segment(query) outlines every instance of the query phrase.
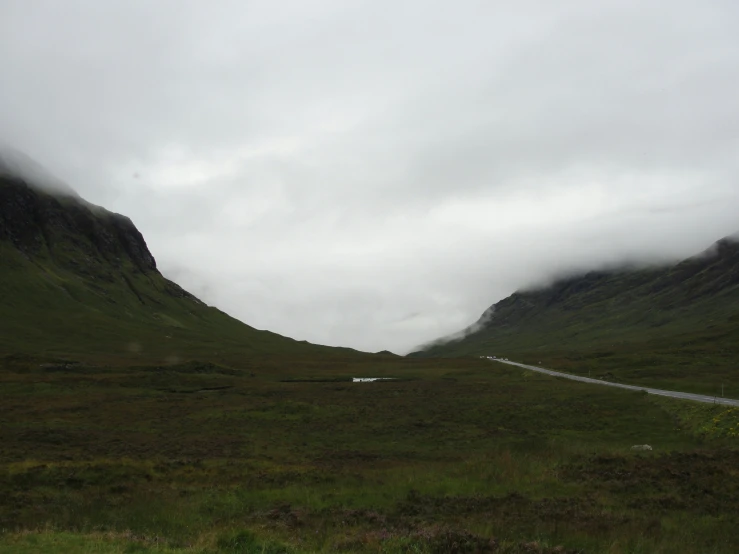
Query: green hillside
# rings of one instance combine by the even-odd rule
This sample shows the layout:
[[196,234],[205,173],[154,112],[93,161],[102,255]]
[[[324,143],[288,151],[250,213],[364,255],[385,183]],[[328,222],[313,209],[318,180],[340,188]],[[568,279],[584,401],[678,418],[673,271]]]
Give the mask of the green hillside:
[[[685,402],[554,378],[476,358],[416,358],[316,346],[250,327],[207,305],[161,275],[143,237],[128,218],[86,203],[69,190],[51,195],[9,177],[0,182],[0,553],[303,554],[326,552],[561,554],[608,553],[612,554],[735,553],[739,547],[739,482],[736,478],[739,409]],[[708,350],[727,367],[734,348],[728,331],[735,324],[736,244],[721,243],[717,255],[663,270],[590,274],[502,301],[480,331],[459,342],[435,347],[425,354],[514,353],[523,360],[549,351],[549,361],[582,369],[589,355],[603,364],[622,357],[647,368],[635,347],[663,339],[671,349],[682,336],[681,360],[696,354],[687,374],[707,376],[696,369]],[[360,376],[386,378],[375,382],[354,382]],[[703,318],[716,327],[695,327]],[[580,350],[556,350],[572,343]],[[647,443],[652,451],[632,450]]]
[[[637,554],[700,553],[733,554],[739,547],[739,482],[736,478],[739,409],[684,402],[554,378],[476,358],[416,358],[317,346],[256,330],[205,304],[161,275],[143,237],[128,218],[86,203],[68,189],[50,195],[11,177],[0,182],[0,554],[93,552],[170,554],[362,552],[366,553]],[[716,257],[665,271],[594,274],[502,301],[485,327],[499,342],[488,343],[484,332],[452,345],[462,353],[519,349],[521,359],[548,348],[552,363],[577,363],[593,352],[606,361],[623,354],[605,350],[604,333],[591,323],[598,320],[618,329],[620,344],[649,344],[648,331],[674,345],[676,337],[690,335],[694,351],[724,343],[720,356],[730,357],[730,340],[715,335],[734,324],[732,264],[736,245],[725,243]],[[717,322],[703,339],[693,325],[701,315]],[[574,355],[557,354],[556,348],[576,338],[581,349]],[[668,313],[689,313],[682,328],[674,318],[656,325]],[[361,376],[385,378],[375,382],[354,382]],[[642,314],[660,298],[660,310]],[[632,449],[648,443],[653,451]]]
[[137,360],[174,363],[190,359],[206,359],[227,364],[242,364],[244,359],[265,356],[358,356],[357,351],[318,346],[255,329],[204,303],[161,275],[143,237],[128,218],[90,204],[75,196],[55,196],[29,186],[20,180],[6,176],[0,178],[0,353],[127,363]]
[[535,363],[546,362],[550,367],[624,381],[637,381],[665,387],[670,386],[712,394],[722,383],[739,397],[739,241],[724,238],[703,254],[669,267],[597,271],[561,279],[542,289],[518,292],[492,306],[475,326],[461,339],[437,341],[411,356],[434,356],[497,355]]

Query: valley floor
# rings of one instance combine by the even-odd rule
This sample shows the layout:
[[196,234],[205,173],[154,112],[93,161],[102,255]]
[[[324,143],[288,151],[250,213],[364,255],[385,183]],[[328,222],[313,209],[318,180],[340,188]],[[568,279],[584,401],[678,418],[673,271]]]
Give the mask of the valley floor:
[[739,407],[739,400],[716,395],[702,395],[677,391],[666,390],[615,382],[570,374],[569,373],[559,372],[537,366],[506,360],[493,359],[493,363],[501,363],[519,367],[525,370],[533,371],[555,377],[568,379],[599,386],[607,386],[636,391],[643,391],[649,394],[682,400],[718,405],[734,407]]
[[[101,552],[204,553],[410,552],[593,553],[733,553],[739,551],[739,451],[734,433],[739,430],[739,409],[683,402],[558,379],[477,359],[409,359],[283,360],[232,368],[196,363],[159,367],[100,367],[14,357],[0,361],[0,554]],[[392,377],[396,380],[354,383],[352,377]],[[652,452],[632,452],[635,444],[651,444]]]

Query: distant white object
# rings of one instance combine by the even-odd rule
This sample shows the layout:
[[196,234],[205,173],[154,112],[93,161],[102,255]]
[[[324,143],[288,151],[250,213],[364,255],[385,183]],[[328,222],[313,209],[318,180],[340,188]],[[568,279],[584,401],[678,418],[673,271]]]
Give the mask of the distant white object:
[[393,378],[353,378],[352,381],[355,382],[371,382],[381,380],[393,380]]
[[638,451],[652,451],[653,449],[650,445],[646,444],[642,444],[644,445],[635,445],[631,447],[631,450]]

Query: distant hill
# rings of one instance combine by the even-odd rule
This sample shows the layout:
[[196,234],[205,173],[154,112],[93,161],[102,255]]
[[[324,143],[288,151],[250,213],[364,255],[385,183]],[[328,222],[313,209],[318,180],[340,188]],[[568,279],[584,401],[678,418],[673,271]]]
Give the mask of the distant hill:
[[537,361],[537,357],[580,359],[584,355],[607,357],[649,347],[671,350],[701,346],[706,355],[719,355],[726,363],[739,349],[739,241],[733,236],[719,241],[704,253],[671,266],[641,269],[627,268],[593,272],[565,277],[539,289],[518,292],[488,308],[476,324],[454,336],[454,340],[442,339],[426,345],[410,355],[420,357],[478,355],[505,355]]
[[86,202],[70,187],[49,175],[39,166],[21,153],[0,153],[0,354],[70,357],[84,359],[168,361],[173,362],[196,358],[235,363],[246,358],[265,356],[350,356],[365,355],[354,350],[319,346],[253,328],[204,303],[161,274],[143,237],[130,219]]

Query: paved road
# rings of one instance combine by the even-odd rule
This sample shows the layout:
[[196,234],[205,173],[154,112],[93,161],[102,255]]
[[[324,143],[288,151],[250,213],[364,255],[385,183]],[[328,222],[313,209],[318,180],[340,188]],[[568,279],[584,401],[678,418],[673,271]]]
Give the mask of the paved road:
[[651,394],[674,398],[714,404],[721,404],[739,407],[739,400],[681,392],[650,388],[609,382],[591,378],[579,376],[515,362],[498,359],[492,360],[493,361],[516,366],[538,372],[550,375],[588,383],[609,386],[638,391],[645,391]]

